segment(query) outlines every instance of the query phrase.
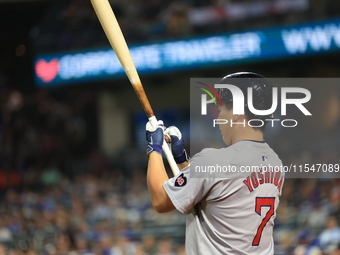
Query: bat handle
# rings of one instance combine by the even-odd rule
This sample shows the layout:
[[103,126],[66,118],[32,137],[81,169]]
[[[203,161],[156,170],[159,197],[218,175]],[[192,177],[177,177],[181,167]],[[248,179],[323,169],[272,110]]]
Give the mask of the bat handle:
[[[168,145],[167,144],[165,140],[163,140],[162,148],[164,153],[171,168],[174,175],[175,176],[180,172],[178,167],[175,161]],[[150,124],[154,127],[157,126],[157,120],[155,116],[153,116],[149,118],[149,120]]]

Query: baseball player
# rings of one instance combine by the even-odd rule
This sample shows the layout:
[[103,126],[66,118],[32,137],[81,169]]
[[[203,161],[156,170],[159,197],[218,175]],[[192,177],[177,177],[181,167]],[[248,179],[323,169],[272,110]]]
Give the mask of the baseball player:
[[[182,213],[187,213],[185,246],[187,255],[211,254],[216,255],[224,254],[251,255],[265,255],[274,253],[273,231],[274,221],[284,180],[284,174],[274,168],[283,164],[277,155],[264,140],[264,127],[255,128],[248,125],[220,125],[220,131],[227,147],[219,149],[203,149],[190,160],[184,148],[183,138],[178,128],[172,126],[164,130],[163,122],[159,120],[157,128],[152,128],[148,122],[146,128],[148,163],[147,184],[155,211],[162,213],[169,212],[176,209]],[[220,83],[237,85],[246,96],[248,87],[253,88],[253,106],[259,110],[270,109],[272,102],[272,86],[265,78],[255,73],[242,72],[225,76]],[[219,107],[219,119],[233,120],[234,123],[242,123],[251,119],[268,119],[274,116],[254,116],[247,108],[247,103],[245,103],[245,115],[234,115],[232,109],[233,96],[228,89],[220,89],[219,94],[223,102]],[[225,172],[225,179],[212,174],[204,178],[195,178],[190,176],[193,170],[189,167],[194,164],[201,165],[207,165],[234,166],[239,170],[244,166],[259,166],[258,170],[253,172],[240,172],[236,176]],[[166,173],[162,159],[162,146],[164,135],[171,138],[172,153],[181,171],[177,176],[169,179]]]

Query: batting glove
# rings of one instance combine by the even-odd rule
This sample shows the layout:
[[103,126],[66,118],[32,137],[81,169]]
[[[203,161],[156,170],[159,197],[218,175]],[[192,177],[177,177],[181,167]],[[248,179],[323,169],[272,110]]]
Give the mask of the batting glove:
[[164,132],[164,135],[168,136],[170,138],[171,142],[171,150],[175,160],[177,164],[181,164],[189,160],[190,158],[187,154],[185,149],[184,148],[184,140],[182,135],[180,131],[177,127],[173,126],[169,126]]
[[163,135],[164,128],[163,121],[159,120],[156,127],[153,127],[149,121],[146,125],[146,134],[147,148],[146,152],[148,157],[151,152],[156,152],[162,155],[162,146],[164,139],[164,133]]

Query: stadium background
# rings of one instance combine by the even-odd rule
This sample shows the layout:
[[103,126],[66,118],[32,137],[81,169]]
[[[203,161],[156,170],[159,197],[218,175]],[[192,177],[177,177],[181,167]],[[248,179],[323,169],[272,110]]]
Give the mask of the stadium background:
[[[183,254],[185,217],[177,212],[161,215],[153,212],[145,183],[146,162],[143,141],[146,118],[127,79],[123,76],[38,87],[35,72],[36,57],[40,55],[92,50],[109,46],[90,4],[84,0],[1,1],[0,6],[1,33],[0,70],[0,129],[0,187],[1,191],[0,218],[0,254]],[[340,14],[340,3],[335,0],[274,1],[210,0],[173,1],[169,0],[111,1],[129,45],[227,33],[237,33],[251,29],[263,29],[338,18]],[[287,179],[276,220],[275,233],[276,254],[335,254],[340,238],[338,225],[340,204],[340,182],[335,179]],[[168,123],[178,125],[187,135],[189,128],[189,77],[219,77],[235,71],[251,70],[268,77],[314,77],[339,78],[339,50],[279,59],[244,61],[233,65],[226,63],[212,67],[206,66],[184,70],[140,75],[157,117]],[[295,130],[279,130],[269,141],[285,163],[340,163],[339,87],[323,88],[321,84],[312,94],[322,99],[323,104],[313,107],[319,119],[318,123],[305,123],[304,128]],[[247,11],[226,15],[222,7],[227,6]],[[281,8],[263,8],[264,4],[278,4]],[[203,14],[191,20],[193,13]]]

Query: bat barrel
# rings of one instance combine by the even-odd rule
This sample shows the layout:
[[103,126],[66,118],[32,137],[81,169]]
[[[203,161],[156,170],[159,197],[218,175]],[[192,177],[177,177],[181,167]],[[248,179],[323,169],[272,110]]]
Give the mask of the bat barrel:
[[117,20],[108,1],[109,0],[90,0],[93,6],[98,18],[109,41],[119,60],[135,91],[145,111],[148,118],[154,116],[154,114],[141,82],[137,71],[129,50]]

